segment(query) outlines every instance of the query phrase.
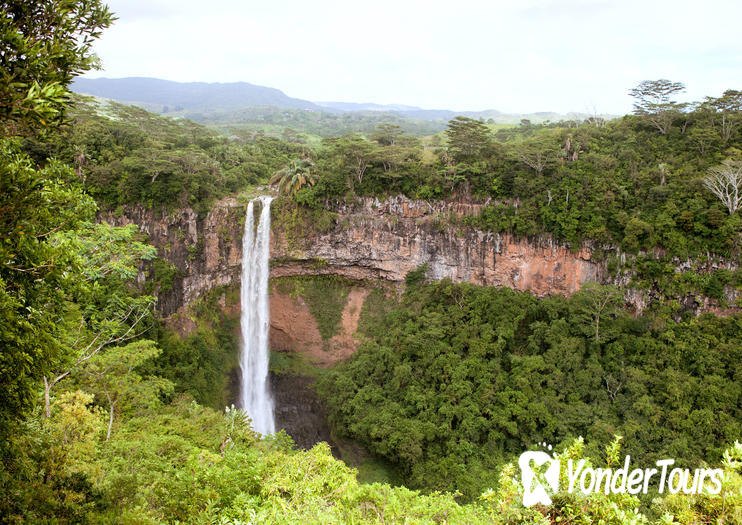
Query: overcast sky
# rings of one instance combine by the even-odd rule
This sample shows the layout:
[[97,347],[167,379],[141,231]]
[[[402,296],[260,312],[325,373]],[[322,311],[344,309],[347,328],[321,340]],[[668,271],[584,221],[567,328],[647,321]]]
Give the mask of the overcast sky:
[[472,110],[495,109],[506,112],[571,111],[623,114],[630,111],[632,101],[626,92],[642,80],[662,78],[684,82],[688,89],[685,99],[694,100],[732,88],[742,90],[742,3],[737,0],[610,0],[488,0],[409,1],[401,0],[343,1],[323,0],[108,0],[119,19],[95,46],[105,68],[87,77],[147,76],[179,81],[233,82],[242,81],[278,88],[290,96],[311,100],[410,104],[432,109]]

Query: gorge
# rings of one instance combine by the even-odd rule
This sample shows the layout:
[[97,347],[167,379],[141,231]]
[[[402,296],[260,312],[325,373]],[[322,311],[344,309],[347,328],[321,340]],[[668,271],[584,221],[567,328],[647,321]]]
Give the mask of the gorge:
[[[686,98],[683,81],[645,80],[630,90],[635,112],[615,118],[542,113],[503,124],[498,111],[460,114],[434,111],[435,124],[399,113],[359,111],[251,107],[239,88],[223,113],[203,89],[234,91],[236,84],[190,85],[198,117],[167,93],[136,96],[161,116],[129,103],[131,90],[120,91],[124,103],[69,92],[74,77],[122,70],[94,42],[118,17],[100,0],[4,3],[2,13],[0,139],[0,523],[497,524],[591,523],[644,524],[742,523],[742,202],[742,91],[707,82],[716,92],[693,102]],[[577,462],[610,474],[620,464],[654,465],[669,457],[680,474],[711,465],[724,474],[720,489],[700,494],[672,482],[668,494],[651,490],[575,495],[555,487],[538,506],[527,502],[544,469],[520,460],[542,449],[553,463]],[[212,59],[229,47],[260,62],[263,45],[220,45],[219,38],[197,39],[212,17],[222,38],[232,28],[242,44],[245,31],[236,3],[223,11],[195,9],[193,23],[178,14],[120,12],[122,29],[160,14],[198,29],[184,35]],[[160,45],[178,38],[119,39],[136,63],[163,50],[162,65],[187,64],[190,74],[239,75],[240,57],[197,68],[198,54]],[[429,56],[432,76],[411,68],[391,68],[396,79],[451,91],[456,101],[475,81],[462,84],[450,32],[438,31],[448,51]],[[384,55],[383,45],[368,45],[355,80],[371,93],[382,72],[370,55]],[[283,10],[275,37],[305,26],[317,34],[316,20],[300,9]],[[311,89],[313,73],[332,83],[333,68],[291,68],[279,57],[273,64]],[[333,45],[369,40],[343,34],[343,19],[330,15]],[[457,24],[492,43],[492,16],[482,17],[488,28]],[[522,75],[503,75],[523,96],[530,80]],[[529,7],[512,27],[526,27],[541,15]],[[455,10],[445,9],[444,19],[421,25],[448,28]],[[562,31],[549,42],[568,44]],[[385,82],[391,97],[400,82]],[[562,68],[575,80],[580,68]],[[536,92],[524,100],[541,106]],[[155,79],[143,91],[164,86]]]
[[[605,258],[597,257],[589,245],[576,251],[547,237],[527,239],[483,231],[462,224],[464,218],[477,215],[485,203],[459,200],[429,202],[398,196],[385,199],[367,198],[335,207],[319,221],[278,199],[271,209],[269,306],[271,313],[268,336],[270,350],[306,360],[316,367],[329,367],[356,351],[359,316],[372,289],[395,295],[403,287],[407,273],[427,263],[427,278],[513,288],[541,297],[573,294],[588,282],[627,284],[629,276],[609,271]],[[117,225],[135,223],[176,270],[171,289],[159,294],[158,309],[173,329],[184,336],[194,331],[199,323],[191,308],[211,291],[235,289],[247,279],[242,273],[245,249],[252,241],[242,235],[253,230],[242,221],[252,218],[249,209],[254,202],[230,197],[216,202],[202,217],[188,207],[169,212],[128,205],[119,215],[107,214],[101,218]],[[324,406],[311,388],[314,379],[302,373],[272,371],[269,377],[276,401],[276,428],[286,428],[301,446],[310,446],[318,440],[331,441]],[[344,281],[336,334],[324,334],[303,286],[284,285],[294,279],[315,279],[323,276]],[[727,289],[728,307],[724,310],[716,300],[694,294],[682,300],[693,311],[733,311],[738,291]],[[225,292],[219,292],[218,306],[230,317],[245,315],[244,309]],[[653,290],[628,289],[626,298],[638,312],[646,306]],[[710,260],[694,266],[700,273],[715,268],[736,268],[734,261]],[[692,267],[690,263],[678,264],[678,271]]]

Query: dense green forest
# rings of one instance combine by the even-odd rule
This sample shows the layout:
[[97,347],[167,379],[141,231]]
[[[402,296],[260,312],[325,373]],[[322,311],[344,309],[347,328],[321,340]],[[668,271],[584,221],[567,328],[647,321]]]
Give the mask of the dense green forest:
[[176,120],[158,116],[136,107],[75,95],[75,103],[67,115],[75,123],[50,139],[40,142],[32,137],[26,140],[26,149],[39,161],[51,156],[63,159],[74,167],[82,184],[101,206],[111,209],[123,204],[137,203],[149,207],[166,204],[170,207],[191,206],[204,213],[213,200],[239,191],[247,186],[266,182],[275,171],[306,150],[304,146],[268,137],[259,137],[249,143],[236,143],[188,120]]
[[648,252],[658,248],[669,256],[687,257],[709,252],[728,255],[738,252],[740,223],[737,204],[730,208],[702,184],[710,169],[721,166],[739,172],[740,128],[742,93],[729,91],[720,99],[737,108],[733,111],[713,109],[728,104],[714,98],[693,110],[670,115],[672,123],[664,134],[641,115],[634,115],[610,122],[591,121],[553,125],[523,125],[492,132],[485,123],[461,117],[450,122],[443,141],[432,141],[432,155],[427,155],[414,139],[403,136],[398,128],[383,127],[368,139],[350,136],[327,141],[327,147],[316,154],[317,171],[324,175],[316,185],[297,192],[296,201],[312,206],[322,206],[328,199],[343,198],[349,191],[363,196],[398,192],[421,199],[444,198],[463,194],[489,202],[487,209],[472,222],[480,228],[531,236],[546,232],[574,245],[586,240],[619,247],[627,253]]
[[536,442],[566,443],[579,436],[585,437],[590,455],[598,455],[597,444],[609,442],[614,434],[623,435],[625,452],[645,464],[666,457],[682,458],[691,465],[720,459],[725,447],[742,433],[742,346],[742,320],[708,315],[681,322],[631,315],[621,310],[621,294],[609,287],[588,286],[568,300],[561,297],[538,300],[524,292],[446,282],[409,285],[398,305],[378,291],[365,307],[362,330],[367,339],[350,361],[334,369],[323,381],[336,428],[402,468],[407,486],[432,490],[458,490],[473,498],[496,484],[497,468]]
[[[272,183],[282,190],[282,202],[324,218],[336,204],[365,196],[402,193],[420,199],[477,199],[487,203],[484,213],[460,225],[529,236],[549,234],[575,248],[583,242],[633,255],[641,278],[678,290],[667,258],[720,256],[738,262],[741,205],[735,192],[742,152],[742,93],[732,90],[689,107],[670,98],[681,86],[661,80],[636,87],[637,113],[609,123],[598,120],[499,127],[463,117],[452,120],[443,133],[419,139],[389,120],[354,134],[305,143],[300,137],[224,136],[186,120],[159,117],[137,108],[69,95],[71,79],[97,66],[91,45],[115,18],[98,0],[64,2],[2,2],[0,20],[0,362],[0,521],[11,523],[648,523],[742,523],[742,448],[740,440],[742,321],[739,316],[677,316],[660,308],[637,317],[624,310],[622,289],[591,284],[571,298],[540,299],[508,290],[426,281],[424,267],[410,274],[402,296],[373,291],[361,315],[362,346],[355,356],[326,374],[321,383],[336,431],[398,467],[408,487],[359,483],[355,471],[333,457],[326,443],[300,452],[284,432],[264,437],[254,433],[246,416],[223,397],[228,355],[210,353],[214,346],[230,346],[234,328],[214,310],[214,297],[204,297],[197,315],[207,320],[184,341],[163,330],[153,308],[158,288],[136,283],[141,268],[171,272],[135,226],[114,227],[96,220],[99,209],[121,212],[126,205],[173,208],[189,205],[203,215],[214,200]],[[586,458],[595,465],[615,465],[620,450],[648,462],[669,454],[691,468],[706,463],[725,469],[720,494],[666,494],[651,500],[626,495],[558,493],[551,506],[524,507],[515,461],[522,450],[548,440],[561,460]],[[722,286],[740,287],[739,271],[726,270],[700,277],[692,285],[720,299]],[[306,284],[310,294],[321,295],[321,287]]]
[[430,121],[400,117],[393,113],[385,113],[373,111],[345,113],[335,113],[319,110],[313,111],[267,107],[252,107],[228,112],[212,112],[201,114],[187,114],[188,118],[226,134],[248,139],[261,135],[273,135],[292,142],[318,143],[323,138],[328,138],[348,133],[358,133],[366,135],[372,134],[377,126],[385,124],[397,125],[406,133],[418,137],[435,134],[445,128],[445,121]]

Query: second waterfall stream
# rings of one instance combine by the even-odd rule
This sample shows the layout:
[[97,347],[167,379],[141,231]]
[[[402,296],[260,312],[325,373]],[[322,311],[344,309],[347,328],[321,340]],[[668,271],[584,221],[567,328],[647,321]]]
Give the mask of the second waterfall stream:
[[[268,290],[270,239],[270,204],[273,198],[269,196],[262,196],[248,203],[243,240],[241,294],[241,324],[242,344],[240,362],[242,376],[240,397],[241,407],[251,417],[254,430],[262,434],[268,434],[276,432],[273,411],[273,403],[268,384],[269,351],[268,347],[269,315]],[[257,200],[263,205],[256,228],[254,214],[254,204]]]

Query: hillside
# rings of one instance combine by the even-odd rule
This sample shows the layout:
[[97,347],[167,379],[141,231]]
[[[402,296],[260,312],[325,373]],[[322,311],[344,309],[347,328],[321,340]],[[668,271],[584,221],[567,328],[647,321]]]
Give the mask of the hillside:
[[189,113],[239,109],[254,106],[272,106],[283,108],[310,110],[319,110],[318,106],[308,101],[289,97],[278,89],[255,85],[246,82],[220,83],[191,82],[183,83],[152,78],[136,77],[115,79],[101,78],[90,79],[82,77],[75,80],[71,87],[75,92],[113,99],[121,102],[138,105],[143,105],[148,109],[159,113],[180,112]]
[[[445,129],[448,120],[460,115],[483,120],[490,124],[516,125],[526,120],[534,124],[563,121],[582,121],[596,116],[583,113],[562,114],[551,112],[523,113],[505,113],[495,110],[472,111],[434,110],[398,104],[386,104],[334,102],[311,102],[289,97],[277,89],[254,85],[243,82],[229,83],[182,83],[150,78],[78,78],[72,85],[72,90],[78,93],[97,96],[140,107],[153,112],[186,118],[207,125],[228,135],[247,136],[262,133],[274,136],[291,136],[300,133],[322,137],[332,137],[354,132],[370,134],[377,125],[387,123],[399,125],[405,132],[420,137],[437,133]],[[596,115],[604,119],[615,118],[610,115]]]

